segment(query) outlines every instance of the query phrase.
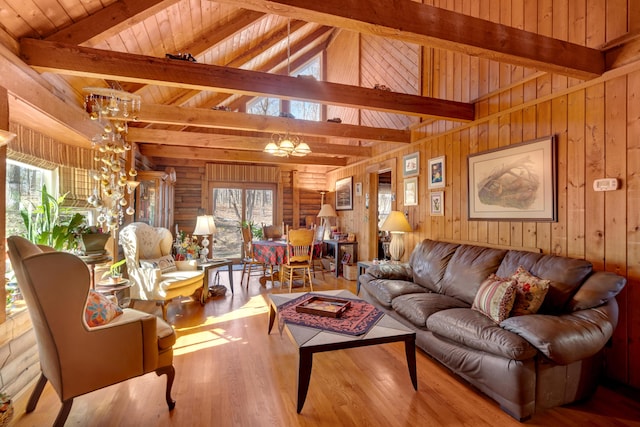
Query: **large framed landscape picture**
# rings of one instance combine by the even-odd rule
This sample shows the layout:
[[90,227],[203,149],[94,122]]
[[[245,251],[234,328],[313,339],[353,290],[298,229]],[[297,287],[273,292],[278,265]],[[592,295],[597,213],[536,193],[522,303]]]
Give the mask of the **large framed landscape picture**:
[[336,205],[335,209],[338,211],[343,210],[353,210],[353,177],[348,177],[336,181]]
[[500,148],[468,156],[468,203],[470,220],[557,221],[556,190],[556,155],[555,138],[551,136],[545,138]]

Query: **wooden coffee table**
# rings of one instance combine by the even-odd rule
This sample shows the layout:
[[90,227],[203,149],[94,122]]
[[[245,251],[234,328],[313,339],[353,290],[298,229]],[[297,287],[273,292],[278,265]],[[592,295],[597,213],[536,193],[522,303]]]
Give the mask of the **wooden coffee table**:
[[[314,353],[381,344],[404,341],[406,357],[410,376],[414,389],[417,390],[417,383],[415,345],[416,333],[388,315],[384,314],[368,332],[359,336],[354,336],[337,333],[315,328],[285,323],[284,329],[298,348],[299,354],[297,404],[297,412],[300,413],[305,402],[310,380]],[[287,302],[306,294],[304,293],[292,293],[288,294],[269,294],[269,318],[268,333],[270,333],[278,313],[278,308]],[[314,292],[314,294],[323,294],[329,296],[357,299],[351,292],[338,290],[336,291]]]

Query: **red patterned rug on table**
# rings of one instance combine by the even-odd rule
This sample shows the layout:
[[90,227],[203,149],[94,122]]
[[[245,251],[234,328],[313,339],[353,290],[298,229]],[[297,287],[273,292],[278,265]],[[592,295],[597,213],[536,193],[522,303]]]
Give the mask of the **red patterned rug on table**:
[[278,312],[279,322],[282,322],[350,335],[361,335],[366,333],[378,320],[384,313],[364,300],[335,297],[345,300],[349,300],[351,303],[350,307],[338,318],[327,317],[319,315],[306,313],[301,313],[296,311],[296,306],[313,297],[326,297],[326,295],[311,293],[306,294],[285,303],[278,307]]

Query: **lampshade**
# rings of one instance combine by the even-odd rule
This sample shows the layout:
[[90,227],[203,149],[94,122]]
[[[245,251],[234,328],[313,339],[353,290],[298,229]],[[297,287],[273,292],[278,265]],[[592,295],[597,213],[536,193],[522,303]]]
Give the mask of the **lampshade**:
[[192,234],[195,235],[211,235],[215,233],[216,229],[215,223],[212,215],[202,215],[197,217],[196,226]]
[[391,211],[385,220],[381,227],[381,231],[398,232],[411,232],[412,228],[405,216],[402,212],[398,211]]
[[337,217],[337,215],[333,207],[329,204],[323,204],[320,211],[317,216],[317,217],[322,218]]

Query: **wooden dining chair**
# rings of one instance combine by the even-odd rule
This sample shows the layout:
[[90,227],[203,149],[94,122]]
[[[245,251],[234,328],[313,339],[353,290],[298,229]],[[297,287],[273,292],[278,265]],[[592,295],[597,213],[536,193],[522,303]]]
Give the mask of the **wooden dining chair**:
[[[253,235],[249,225],[242,225],[243,249],[243,257],[242,261],[243,269],[241,279],[241,287],[246,273],[247,277],[247,290],[248,288],[249,282],[252,272],[254,266],[259,266],[261,270],[261,275],[266,275],[266,268],[264,264],[255,259],[253,245]],[[272,280],[273,282],[273,271],[271,271]]]
[[322,262],[324,250],[324,246],[323,243],[325,227],[323,226],[318,226],[314,229],[314,255],[312,259],[312,269],[313,277],[316,278],[316,271],[321,271],[323,280],[324,280],[324,274],[325,268]]
[[313,287],[311,270],[312,270],[313,251],[315,232],[309,229],[298,229],[294,230],[289,230],[287,234],[287,244],[286,248],[287,258],[286,263],[282,265],[282,280],[288,280],[289,284],[289,291],[291,293],[294,276],[303,280],[303,288],[308,278],[311,291],[313,291]]
[[281,227],[280,227],[273,225],[267,225],[263,224],[263,238],[266,240],[275,240],[279,239],[283,236],[284,232]]

